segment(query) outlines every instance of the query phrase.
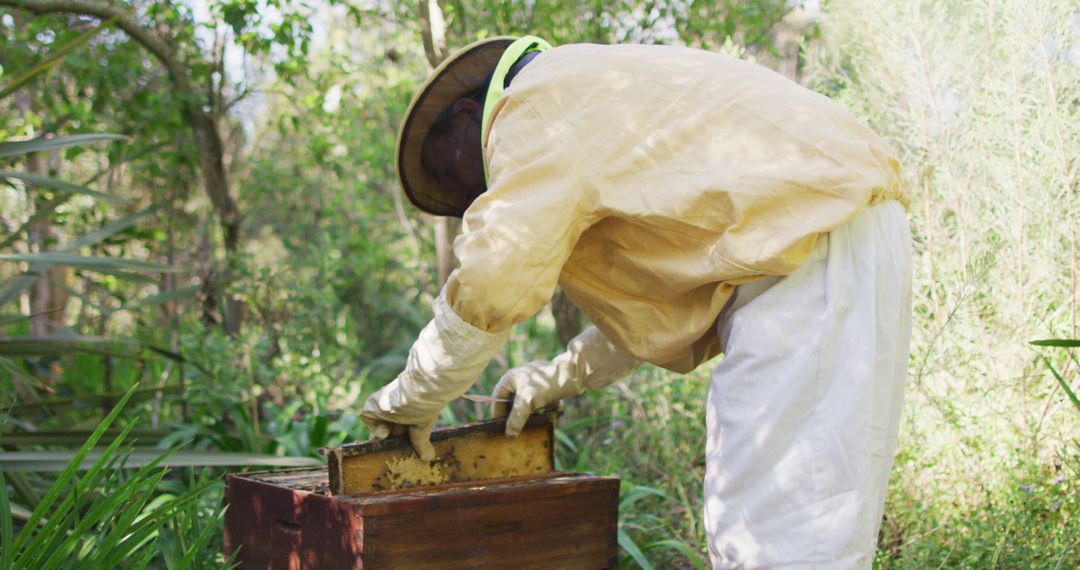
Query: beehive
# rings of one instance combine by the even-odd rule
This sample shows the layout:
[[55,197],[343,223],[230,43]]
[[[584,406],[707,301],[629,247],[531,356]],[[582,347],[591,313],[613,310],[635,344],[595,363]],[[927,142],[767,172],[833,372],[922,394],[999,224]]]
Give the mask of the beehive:
[[554,411],[531,416],[517,437],[509,438],[503,435],[505,420],[495,420],[435,431],[430,438],[436,453],[436,460],[429,462],[421,460],[413,450],[407,436],[321,449],[328,458],[330,492],[337,494],[359,494],[474,481],[487,481],[546,474],[554,471]]
[[[245,568],[349,568],[353,569],[534,568],[585,569],[614,568],[617,558],[618,478],[559,471],[553,469],[551,417],[532,421],[519,439],[503,438],[499,421],[435,432],[431,438],[441,458],[427,471],[410,472],[409,451],[400,441],[368,443],[327,450],[331,469],[303,469],[232,475],[226,479],[226,549]],[[376,462],[350,464],[350,459],[370,457],[382,454]],[[495,456],[508,452],[516,460],[506,461]]]

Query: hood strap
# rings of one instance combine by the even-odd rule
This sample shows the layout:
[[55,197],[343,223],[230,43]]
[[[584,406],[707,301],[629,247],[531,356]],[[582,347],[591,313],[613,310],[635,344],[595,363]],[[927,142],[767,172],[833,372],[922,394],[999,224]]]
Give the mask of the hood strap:
[[[505,88],[505,79],[513,65],[526,53],[534,51],[544,51],[552,47],[549,43],[539,37],[528,35],[515,40],[503,53],[493,73],[486,93],[481,122],[481,143],[482,149],[486,146],[490,123],[490,116],[494,108],[495,101],[501,97]],[[485,182],[488,178],[487,161],[484,159]]]

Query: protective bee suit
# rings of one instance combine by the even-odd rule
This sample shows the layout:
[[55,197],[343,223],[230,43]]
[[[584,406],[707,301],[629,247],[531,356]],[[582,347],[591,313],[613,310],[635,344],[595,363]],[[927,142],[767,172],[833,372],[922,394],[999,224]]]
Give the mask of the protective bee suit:
[[[507,432],[515,434],[532,410],[624,377],[644,361],[683,373],[724,351],[708,389],[705,512],[710,555],[715,568],[870,568],[896,438],[910,335],[910,246],[905,211],[909,195],[890,147],[836,103],[760,66],[722,55],[677,47],[570,45],[548,49],[534,58],[490,105],[483,135],[489,189],[464,209],[463,231],[453,246],[460,262],[435,303],[435,318],[420,334],[402,374],[366,401],[362,415],[376,436],[388,434],[390,424],[406,424],[421,456],[434,456],[427,437],[442,406],[465,392],[504,343],[510,327],[537,313],[559,284],[595,325],[572,341],[563,355],[508,371],[494,395],[515,397]],[[453,198],[424,188],[412,110],[399,140],[401,179],[413,204],[437,213],[456,213]],[[454,77],[453,63],[433,74]]]

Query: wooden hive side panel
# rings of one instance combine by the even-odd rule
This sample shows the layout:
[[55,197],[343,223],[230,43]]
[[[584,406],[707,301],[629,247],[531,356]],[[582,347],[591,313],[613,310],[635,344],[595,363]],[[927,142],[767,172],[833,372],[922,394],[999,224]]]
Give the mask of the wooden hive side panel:
[[618,478],[584,474],[564,473],[488,483],[469,483],[364,496],[327,496],[326,470],[295,470],[228,476],[226,487],[226,553],[236,553],[241,568],[296,570],[306,568],[376,569],[475,568],[531,568],[592,569],[614,567],[617,559]]
[[[271,476],[251,477],[231,474],[226,481],[225,501],[228,506],[225,519],[225,556],[235,555],[240,568],[291,570],[318,568],[362,569],[361,557],[362,522],[356,514],[356,505],[335,500],[331,497],[282,485],[293,483],[283,479],[280,484]],[[320,474],[325,486],[325,470]]]
[[474,489],[474,493],[433,495],[395,510],[393,502],[385,501],[369,511],[381,513],[372,517],[363,507],[363,540],[362,557],[365,568],[419,570],[453,568],[488,568],[592,570],[615,567],[617,557],[618,479],[584,476],[548,479]]

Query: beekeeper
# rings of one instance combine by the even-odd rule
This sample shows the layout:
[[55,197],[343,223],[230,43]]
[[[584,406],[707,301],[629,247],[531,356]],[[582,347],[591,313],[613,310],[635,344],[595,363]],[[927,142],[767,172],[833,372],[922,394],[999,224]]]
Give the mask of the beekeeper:
[[400,182],[411,203],[434,215],[463,217],[462,232],[453,245],[459,262],[434,304],[434,318],[420,333],[398,378],[367,399],[361,415],[375,437],[386,437],[394,425],[406,426],[421,458],[435,458],[429,435],[444,405],[465,393],[506,340],[512,326],[538,313],[559,284],[594,325],[570,342],[566,354],[510,370],[499,382],[494,395],[514,398],[506,433],[514,436],[532,411],[623,378],[644,362],[684,373],[722,352],[708,391],[704,502],[708,546],[714,567],[870,568],[897,436],[910,338],[910,238],[905,212],[909,197],[894,150],[838,104],[763,67],[723,55],[678,47],[635,45],[567,45],[553,48],[532,36],[483,40],[466,47],[441,64],[413,98],[399,135],[397,157]]

